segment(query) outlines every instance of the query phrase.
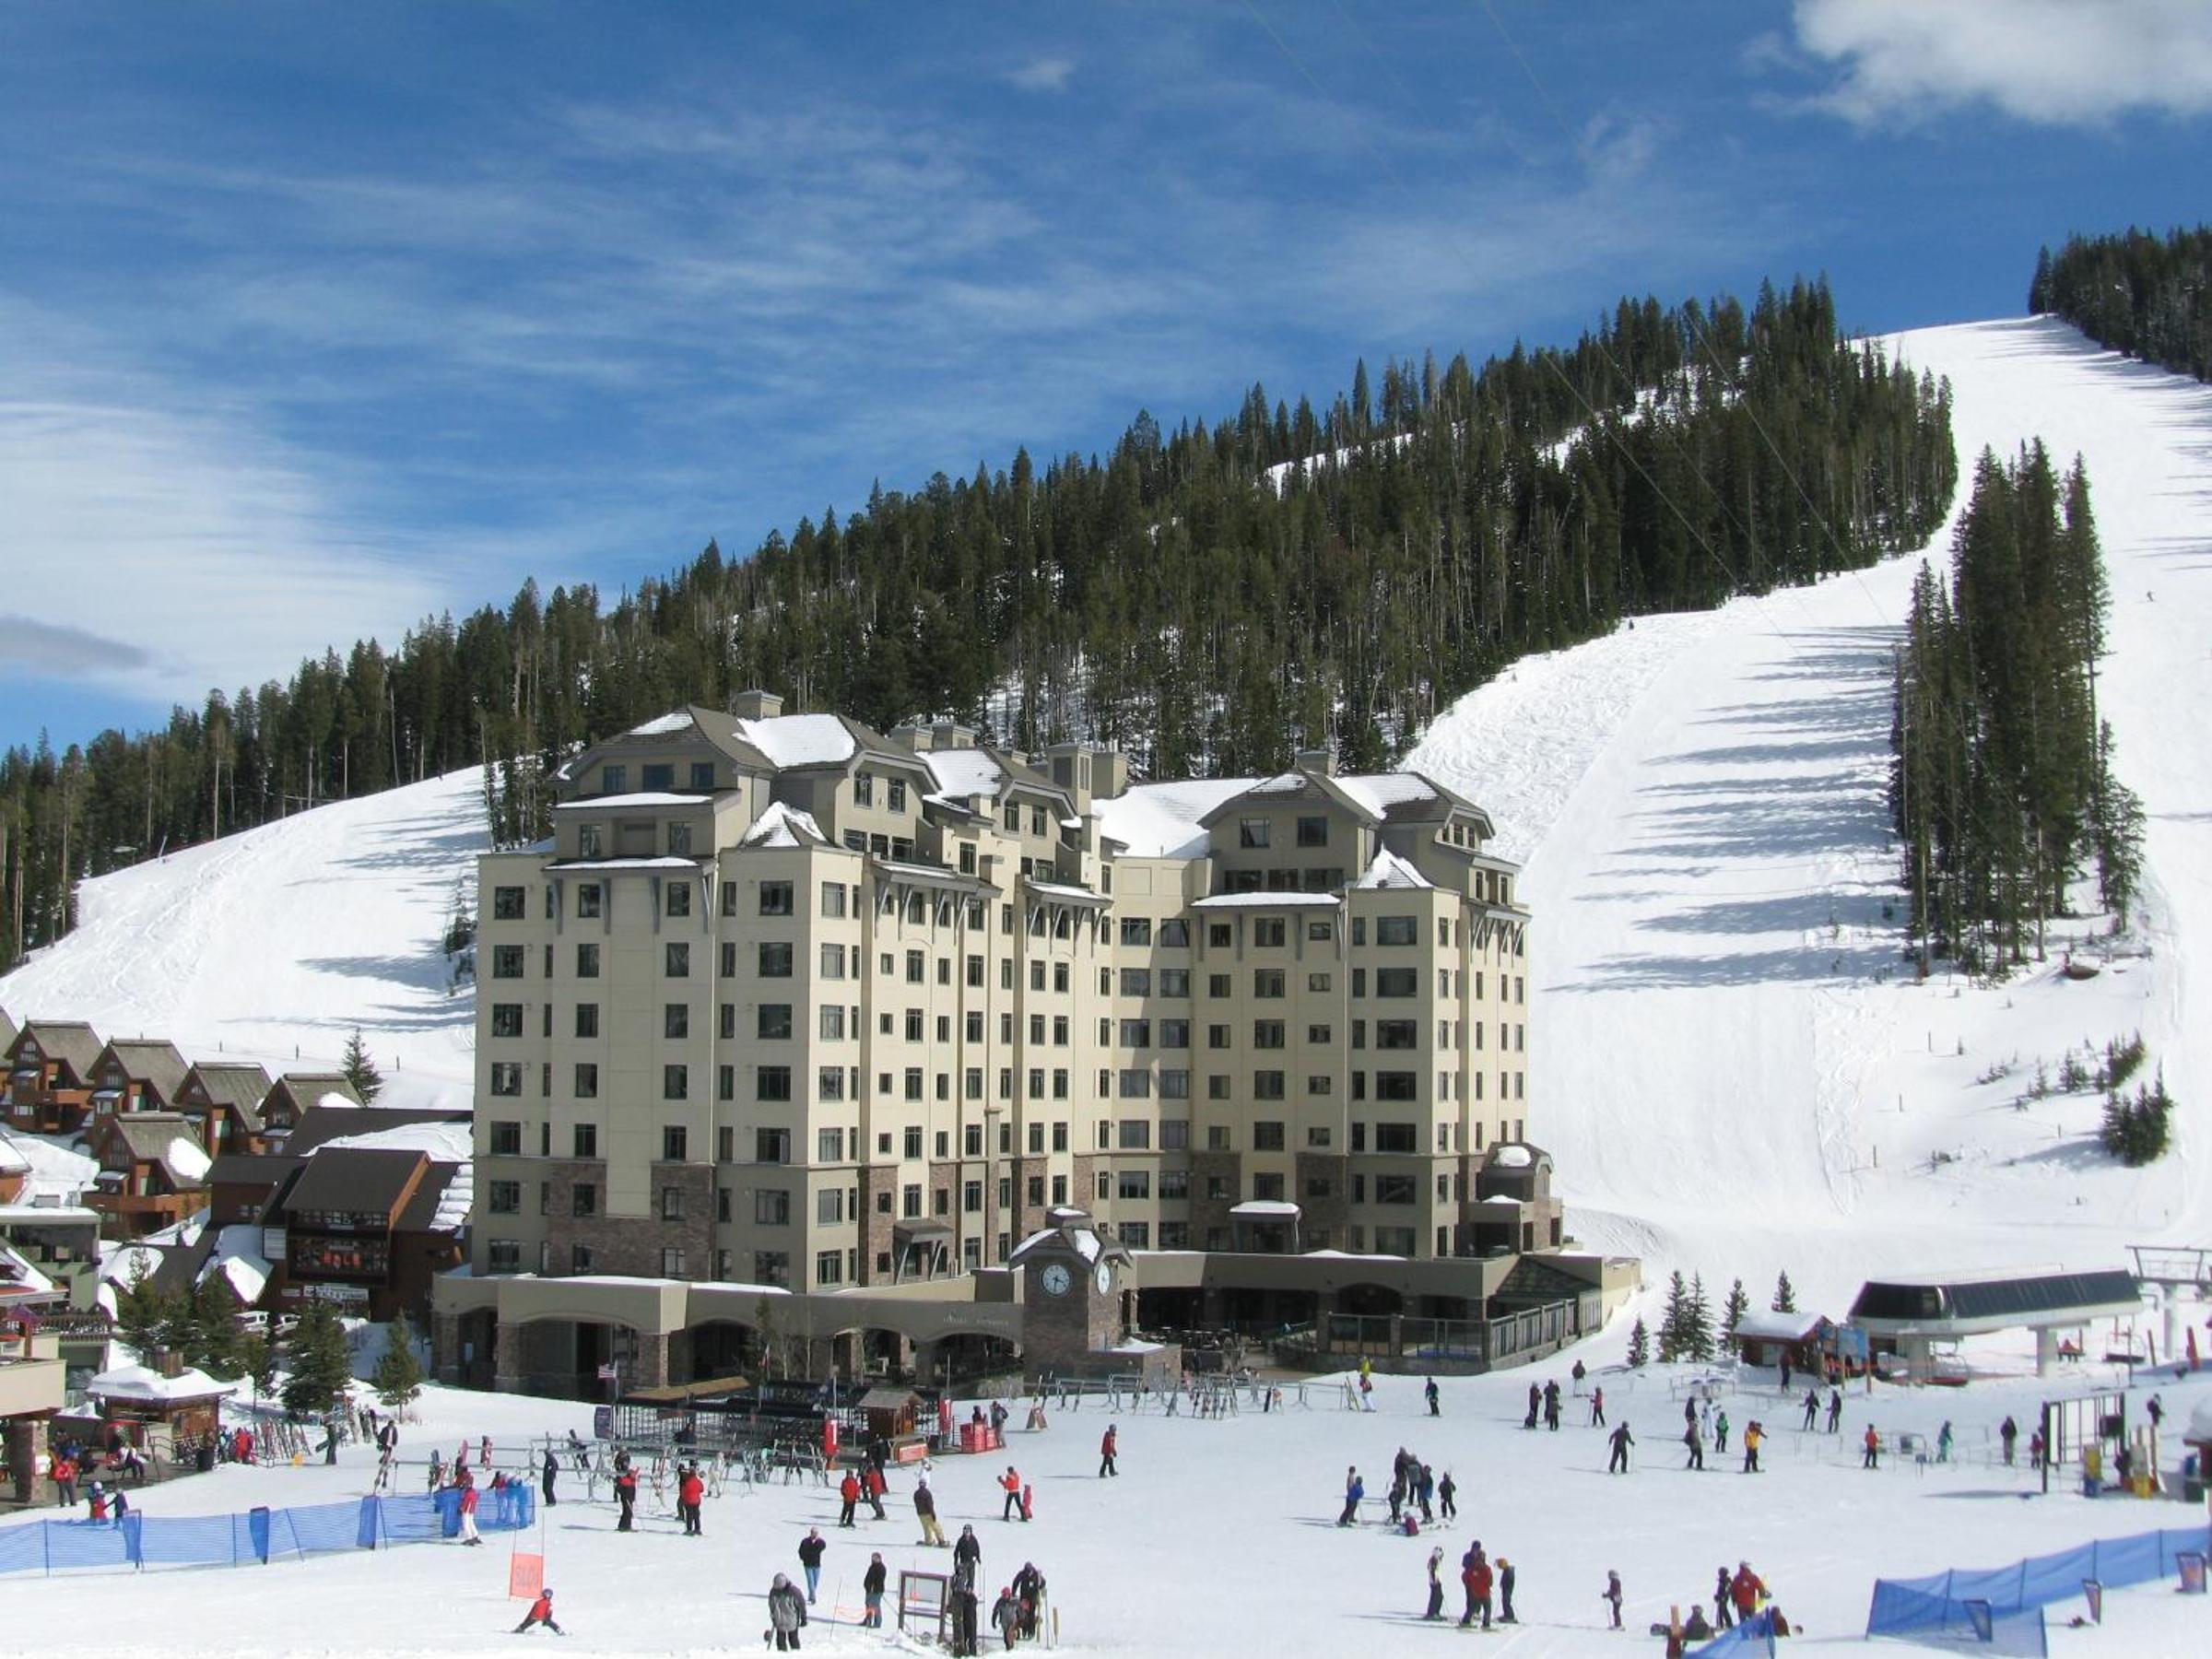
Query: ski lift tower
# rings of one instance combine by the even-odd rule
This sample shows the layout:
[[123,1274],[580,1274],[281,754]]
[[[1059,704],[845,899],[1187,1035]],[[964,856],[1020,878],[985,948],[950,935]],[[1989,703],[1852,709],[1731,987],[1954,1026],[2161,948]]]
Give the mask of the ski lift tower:
[[2183,1292],[2193,1291],[2199,1306],[2212,1301],[2212,1249],[2170,1246],[2131,1246],[2138,1280],[2158,1287],[2164,1316],[2165,1358],[2169,1363],[2189,1362],[2193,1369],[2196,1360],[2194,1329],[2183,1338]]

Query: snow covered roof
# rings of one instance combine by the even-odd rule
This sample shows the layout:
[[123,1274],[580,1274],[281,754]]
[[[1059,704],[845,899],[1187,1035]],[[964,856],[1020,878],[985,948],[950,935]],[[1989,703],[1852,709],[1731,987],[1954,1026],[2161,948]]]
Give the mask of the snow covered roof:
[[1300,1214],[1300,1206],[1291,1201],[1253,1199],[1241,1202],[1230,1207],[1230,1215],[1257,1218],[1295,1218]]
[[10,1246],[0,1242],[0,1303],[10,1304],[44,1300],[56,1294],[56,1288],[52,1279]]
[[1341,901],[1335,894],[1276,891],[1216,894],[1194,901],[1194,908],[1229,909],[1307,908],[1336,907]]
[[126,1288],[141,1277],[150,1280],[162,1265],[163,1258],[159,1251],[142,1244],[102,1244],[99,1274],[103,1280]]
[[853,758],[861,747],[844,720],[832,713],[782,715],[763,719],[736,719],[735,724],[737,735],[760,751],[773,765],[782,768],[840,764]]
[[1343,775],[1332,777],[1330,782],[1378,818],[1388,818],[1394,808],[1445,802],[1449,797],[1426,777],[1415,772]]
[[555,804],[554,811],[566,811],[700,806],[710,804],[712,797],[707,794],[660,791],[650,791],[610,795],[588,796]]
[[586,860],[582,859],[559,861],[546,865],[547,869],[558,871],[606,871],[632,869],[697,870],[700,866],[698,861],[686,857],[664,855],[660,856],[623,857]]
[[1803,1340],[1821,1323],[1822,1316],[1817,1313],[1800,1312],[1782,1312],[1753,1309],[1740,1315],[1735,1329],[1735,1335],[1758,1340],[1795,1342]]
[[1209,812],[1253,786],[1251,779],[1190,780],[1135,786],[1115,798],[1096,802],[1092,809],[1102,835],[1121,843],[1128,856],[1196,858],[1207,852],[1208,835],[1201,821]]
[[2206,1394],[2198,1398],[2192,1409],[2186,1438],[2194,1441],[2212,1441],[2212,1394]]
[[0,1174],[13,1175],[29,1172],[33,1166],[29,1157],[18,1148],[12,1136],[0,1130]]
[[236,1392],[238,1384],[219,1382],[195,1368],[187,1368],[175,1377],[166,1377],[144,1366],[132,1364],[97,1374],[86,1385],[86,1392],[98,1397],[162,1402],[200,1399]]
[[204,1282],[214,1277],[226,1280],[243,1305],[251,1306],[258,1302],[273,1272],[270,1263],[261,1255],[262,1228],[252,1224],[235,1224],[220,1228],[210,1253],[203,1264],[194,1282]]
[[1026,890],[1033,895],[1087,902],[1107,902],[1106,896],[1088,888],[1066,884],[1039,881],[1032,879],[1027,883]]
[[1518,1143],[1506,1143],[1494,1147],[1489,1157],[1489,1164],[1503,1168],[1527,1168],[1535,1161],[1534,1151],[1530,1147]]
[[442,1162],[468,1162],[473,1159],[472,1129],[467,1123],[447,1119],[410,1123],[359,1134],[338,1135],[320,1143],[304,1153],[310,1159],[334,1148],[358,1148],[418,1151]]
[[790,848],[805,844],[826,845],[829,841],[812,815],[782,802],[771,802],[740,840],[740,846],[750,848]]
[[924,751],[920,757],[936,780],[938,794],[963,801],[982,794],[995,796],[1006,773],[994,755],[986,749],[976,747]]
[[1433,886],[1409,861],[1385,848],[1379,853],[1353,886],[1364,889],[1393,888],[1428,888]]
[[625,735],[629,736],[645,736],[668,735],[692,728],[694,722],[691,713],[688,709],[676,711],[652,718],[629,729]]
[[187,1133],[172,1136],[163,1160],[173,1172],[188,1183],[195,1183],[205,1181],[213,1161],[194,1137]]

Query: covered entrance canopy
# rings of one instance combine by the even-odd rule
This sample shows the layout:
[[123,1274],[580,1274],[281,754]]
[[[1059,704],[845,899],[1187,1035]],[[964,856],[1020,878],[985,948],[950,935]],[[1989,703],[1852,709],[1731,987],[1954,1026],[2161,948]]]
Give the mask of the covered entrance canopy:
[[1297,1253],[1300,1250],[1299,1227],[1301,1212],[1299,1204],[1284,1200],[1253,1199],[1235,1204],[1229,1212],[1233,1229],[1236,1250],[1262,1253]]

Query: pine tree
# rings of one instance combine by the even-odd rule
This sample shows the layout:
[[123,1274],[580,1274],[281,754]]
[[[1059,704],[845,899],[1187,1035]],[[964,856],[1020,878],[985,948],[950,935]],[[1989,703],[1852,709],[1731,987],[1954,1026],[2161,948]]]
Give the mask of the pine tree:
[[341,1322],[328,1303],[318,1300],[309,1301],[285,1349],[289,1372],[280,1394],[285,1407],[294,1417],[315,1417],[329,1412],[351,1382],[350,1357]]
[[1629,1366],[1633,1369],[1641,1369],[1650,1360],[1651,1340],[1645,1321],[1639,1315],[1631,1330],[1626,1356]]
[[356,1028],[347,1043],[341,1059],[341,1071],[364,1105],[371,1104],[383,1088],[383,1079],[365,1046],[359,1028]]
[[1740,1277],[1734,1280],[1724,1304],[1724,1330],[1727,1338],[1733,1341],[1743,1316],[1748,1310],[1748,1298]]
[[1707,1297],[1700,1272],[1693,1278],[1686,1304],[1683,1334],[1683,1351],[1687,1358],[1701,1362],[1711,1360],[1714,1353],[1712,1323]]
[[376,1365],[371,1380],[383,1404],[397,1410],[418,1397],[423,1379],[422,1369],[415,1354],[411,1331],[405,1314],[397,1314],[387,1329],[386,1346]]
[[184,1352],[190,1363],[219,1380],[232,1380],[243,1374],[240,1356],[241,1335],[236,1300],[225,1282],[212,1275],[201,1280],[193,1292],[190,1300],[192,1317]]
[[118,1292],[115,1323],[117,1336],[137,1355],[140,1363],[150,1366],[161,1343],[162,1333],[171,1322],[170,1299],[154,1288],[144,1256],[135,1260],[129,1280]]
[[267,1336],[257,1331],[245,1333],[240,1340],[238,1359],[241,1373],[252,1385],[256,1401],[274,1393],[279,1362],[278,1350]]
[[1797,1312],[1794,1288],[1787,1272],[1783,1270],[1779,1273],[1771,1305],[1771,1311],[1783,1313],[1794,1313]]
[[1677,1269],[1672,1273],[1657,1343],[1657,1357],[1663,1364],[1684,1358],[1689,1348],[1689,1290],[1683,1275]]

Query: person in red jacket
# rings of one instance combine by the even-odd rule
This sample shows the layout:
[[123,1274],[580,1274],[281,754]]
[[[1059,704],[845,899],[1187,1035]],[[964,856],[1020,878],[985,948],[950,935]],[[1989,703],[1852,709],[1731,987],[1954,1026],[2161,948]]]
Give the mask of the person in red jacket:
[[1118,1426],[1110,1424],[1101,1440],[1101,1462],[1099,1474],[1101,1478],[1110,1476],[1118,1477],[1118,1469],[1115,1463],[1118,1444]]
[[559,1635],[565,1635],[565,1630],[554,1620],[552,1613],[553,1593],[549,1587],[541,1590],[521,1624],[517,1626],[512,1633],[524,1633],[535,1625],[542,1624]]
[[1015,1466],[1009,1465],[1005,1474],[998,1482],[1006,1496],[1002,1506],[1002,1521],[1011,1521],[1022,1507],[1021,1479]]
[[701,1535],[701,1507],[704,1492],[704,1483],[695,1465],[686,1465],[677,1489],[679,1509],[684,1524],[684,1531],[687,1535]]
[[617,1530],[620,1532],[633,1531],[633,1517],[638,1478],[635,1467],[624,1466],[615,1476],[614,1488],[619,1509]]
[[464,1469],[461,1479],[458,1508],[460,1541],[465,1545],[480,1547],[482,1541],[478,1534],[476,1517],[481,1495],[469,1473]]
[[1749,1619],[1757,1611],[1759,1597],[1767,1591],[1764,1583],[1751,1570],[1747,1561],[1742,1561],[1730,1583],[1730,1594],[1739,1624]]
[[888,1518],[882,1500],[887,1488],[886,1475],[881,1465],[871,1463],[865,1471],[863,1477],[864,1493],[872,1507],[874,1518],[879,1520]]
[[842,1506],[838,1524],[841,1527],[853,1527],[855,1524],[855,1511],[862,1493],[861,1484],[855,1472],[848,1471],[841,1481],[840,1493]]

